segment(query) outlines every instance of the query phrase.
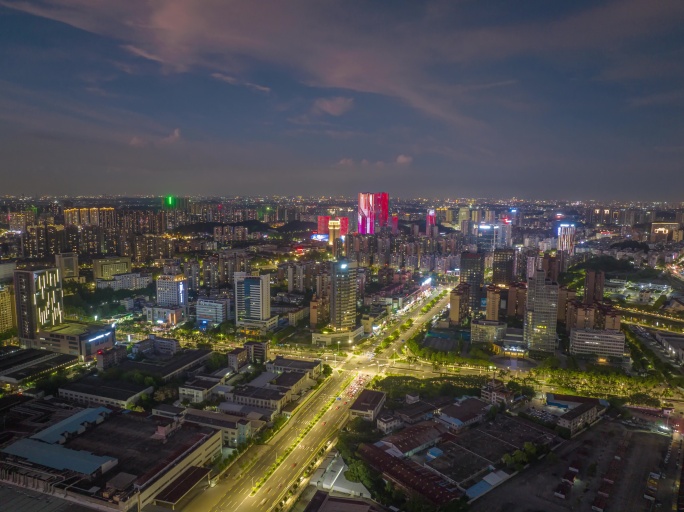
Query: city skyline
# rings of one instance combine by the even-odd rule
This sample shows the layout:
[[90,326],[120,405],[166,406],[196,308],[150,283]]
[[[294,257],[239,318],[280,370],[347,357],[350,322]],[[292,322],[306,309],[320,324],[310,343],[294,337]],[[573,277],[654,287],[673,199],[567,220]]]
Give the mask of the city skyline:
[[560,195],[581,200],[676,200],[677,187],[663,187],[681,174],[683,39],[677,30],[684,17],[684,6],[676,3],[615,2],[530,5],[524,9],[500,3],[486,10],[476,3],[420,2],[409,4],[328,4],[324,10],[311,2],[229,4],[188,2],[92,4],[66,0],[28,2],[0,1],[0,56],[6,64],[0,73],[0,149],[5,157],[0,171],[4,194],[86,194],[267,195],[319,195],[331,191],[352,196],[357,190],[389,190],[392,197],[556,197]]

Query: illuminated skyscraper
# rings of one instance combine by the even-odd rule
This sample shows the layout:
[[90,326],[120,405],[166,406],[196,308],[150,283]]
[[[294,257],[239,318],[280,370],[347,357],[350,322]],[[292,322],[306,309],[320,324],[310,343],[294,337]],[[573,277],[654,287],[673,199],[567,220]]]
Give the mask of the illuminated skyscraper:
[[328,216],[318,216],[317,229],[317,234],[320,235],[324,235],[328,234],[328,225],[332,217]]
[[575,242],[575,233],[576,229],[575,224],[565,223],[561,223],[558,228],[558,238],[557,249],[560,251],[565,251],[568,255],[572,255],[574,250]]
[[430,209],[427,211],[426,222],[426,234],[429,234],[432,227],[436,226],[436,213],[434,209]]
[[380,228],[389,226],[389,198],[388,193],[384,192],[376,193],[359,193],[358,208],[358,234],[374,234],[376,231],[376,225]]
[[44,327],[52,326],[62,323],[64,308],[61,275],[57,268],[33,271],[29,270],[15,270],[14,275],[14,284],[18,334],[21,339],[35,339],[38,330]]
[[557,334],[556,330],[558,303],[558,284],[547,278],[543,270],[537,270],[533,277],[528,278],[528,288],[523,337],[530,351],[554,352],[556,345]]
[[330,318],[331,326],[337,330],[352,330],[356,325],[357,273],[357,266],[355,262],[349,262],[345,260],[331,263],[331,285],[330,308]]
[[277,316],[271,317],[270,296],[270,277],[268,274],[259,276],[249,276],[244,272],[234,272],[235,314],[236,326],[255,328],[266,330],[274,328],[277,324]]
[[3,333],[13,328],[15,324],[15,310],[14,297],[11,291],[11,287],[7,287],[0,285],[0,333]]
[[508,285],[514,282],[516,273],[516,269],[515,265],[516,259],[516,253],[514,249],[495,249],[493,255],[493,284],[498,285]]

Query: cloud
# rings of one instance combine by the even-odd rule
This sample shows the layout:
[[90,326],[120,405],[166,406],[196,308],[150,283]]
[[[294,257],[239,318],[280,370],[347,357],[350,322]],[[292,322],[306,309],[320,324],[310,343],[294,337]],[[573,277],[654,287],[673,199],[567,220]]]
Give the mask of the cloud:
[[181,133],[179,128],[175,128],[168,136],[162,139],[162,142],[166,144],[172,144],[178,142],[181,138]]
[[660,106],[667,105],[675,105],[684,104],[684,89],[678,90],[632,98],[629,102],[630,106],[635,107]]
[[354,103],[353,98],[339,97],[334,97],[330,98],[319,98],[315,100],[311,111],[315,114],[326,114],[337,117],[342,115],[349,111],[353,107]]
[[240,80],[234,77],[221,73],[212,73],[211,76],[216,79],[224,82],[234,86],[242,86],[257,91],[267,93],[271,93],[271,88],[261,85],[245,81]]
[[396,163],[399,165],[410,165],[413,161],[413,157],[401,154],[399,155],[398,155],[396,159]]
[[129,144],[130,146],[140,148],[149,146],[149,141],[146,140],[141,137],[135,136],[130,140]]
[[351,167],[355,165],[355,163],[353,159],[349,158],[342,158],[337,162],[337,166],[344,167]]

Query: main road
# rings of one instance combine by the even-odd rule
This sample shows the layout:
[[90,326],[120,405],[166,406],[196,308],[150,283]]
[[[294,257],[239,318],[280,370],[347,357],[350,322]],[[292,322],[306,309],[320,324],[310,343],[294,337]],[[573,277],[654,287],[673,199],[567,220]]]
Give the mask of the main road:
[[[384,370],[390,362],[385,358],[401,345],[401,339],[407,339],[422,325],[445,307],[448,296],[440,300],[428,313],[421,313],[417,306],[400,318],[398,324],[405,322],[407,318],[414,318],[414,324],[391,346],[378,356],[388,361],[383,368],[363,361],[364,357],[349,355],[339,361],[331,376],[295,413],[276,435],[265,445],[255,445],[239,458],[215,486],[204,491],[182,509],[187,512],[223,511],[256,512],[270,511],[285,499],[288,491],[300,478],[301,474],[317,452],[335,437],[348,418],[348,410],[354,399],[345,387],[351,376],[355,379],[362,374],[373,375]],[[254,487],[283,453],[297,442],[296,447],[281,463],[264,483],[253,493]],[[301,432],[314,421],[318,413],[327,407],[331,400],[335,401],[298,444],[297,440]]]

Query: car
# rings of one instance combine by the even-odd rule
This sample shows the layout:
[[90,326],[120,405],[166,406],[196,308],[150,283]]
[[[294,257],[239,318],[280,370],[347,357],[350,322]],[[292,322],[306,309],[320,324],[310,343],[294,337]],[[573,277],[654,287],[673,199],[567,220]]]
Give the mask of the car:
[[322,424],[324,427],[327,423],[327,421],[324,421]]
[[338,406],[337,405],[336,410],[339,410],[341,408]]
[[292,464],[292,468],[295,468],[297,464],[297,462],[296,462]]

